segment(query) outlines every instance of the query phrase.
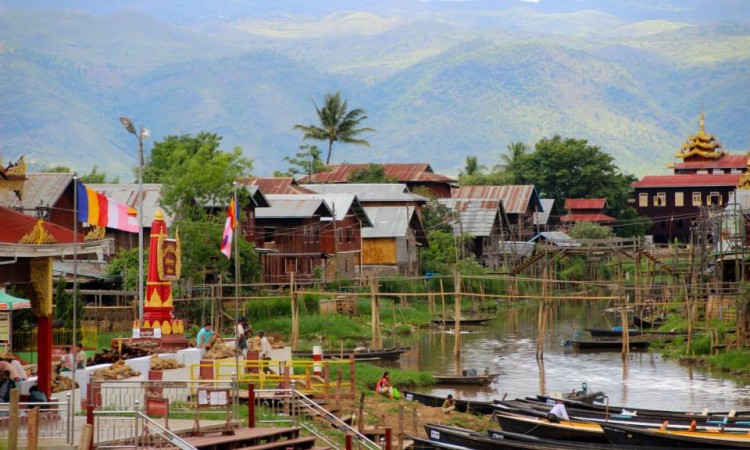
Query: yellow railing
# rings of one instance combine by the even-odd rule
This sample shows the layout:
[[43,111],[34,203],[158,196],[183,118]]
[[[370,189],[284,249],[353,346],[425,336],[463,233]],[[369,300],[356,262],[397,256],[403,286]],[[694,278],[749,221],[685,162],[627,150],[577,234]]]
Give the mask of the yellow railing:
[[203,379],[208,380],[230,380],[234,374],[239,373],[238,382],[253,383],[256,389],[288,389],[293,388],[307,395],[312,395],[328,398],[336,396],[343,397],[353,397],[355,392],[354,377],[354,365],[353,360],[329,360],[321,361],[299,360],[242,360],[224,359],[202,364],[194,364],[190,366],[190,379],[196,381]]

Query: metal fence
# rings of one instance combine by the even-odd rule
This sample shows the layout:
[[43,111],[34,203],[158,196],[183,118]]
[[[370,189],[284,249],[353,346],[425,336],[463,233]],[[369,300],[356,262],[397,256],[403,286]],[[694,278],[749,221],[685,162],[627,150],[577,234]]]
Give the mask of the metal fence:
[[216,360],[211,363],[190,365],[190,379],[197,382],[201,377],[229,381],[239,373],[238,382],[252,383],[259,389],[267,389],[272,388],[289,389],[293,387],[306,395],[315,395],[320,398],[328,399],[337,398],[353,398],[356,391],[354,379],[355,370],[354,361],[350,359],[344,360],[330,360],[318,361],[296,360],[287,361],[281,360],[238,360]]
[[[74,416],[70,393],[64,400],[45,402],[19,402],[19,425],[17,429],[18,442],[27,444],[29,436],[29,413],[34,407],[39,407],[38,420],[38,440],[41,445],[72,444],[74,437]],[[10,403],[0,403],[0,442],[10,440]]]
[[97,449],[131,448],[135,449],[144,448],[151,449],[156,448],[190,450],[196,450],[196,448],[175,434],[140,411],[97,411],[95,415],[94,429],[95,429],[94,441]]
[[[36,351],[37,347],[38,330],[34,328],[30,330],[18,330],[13,332],[13,352]],[[81,327],[76,334],[76,340],[84,345],[85,348],[98,348],[98,339],[99,333],[97,327]],[[58,346],[71,346],[75,345],[73,333],[73,329],[54,328],[52,334],[53,345]]]

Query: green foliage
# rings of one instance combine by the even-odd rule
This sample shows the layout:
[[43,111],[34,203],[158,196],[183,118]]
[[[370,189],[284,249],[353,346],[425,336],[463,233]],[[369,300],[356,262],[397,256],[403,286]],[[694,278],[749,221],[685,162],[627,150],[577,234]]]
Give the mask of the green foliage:
[[479,164],[477,156],[470,155],[466,157],[465,168],[459,172],[459,177],[477,175],[481,174],[486,168],[485,166]]
[[620,219],[614,229],[615,234],[619,237],[639,237],[644,235],[651,225],[651,222],[649,218],[643,216],[639,216],[634,208],[630,207],[626,207],[619,218]]
[[455,244],[453,233],[441,230],[428,231],[428,237],[429,247],[420,249],[420,254],[422,263],[422,267],[425,272],[431,272],[447,274],[451,273],[453,265],[457,259]]
[[349,111],[346,99],[342,101],[340,91],[333,94],[327,93],[324,100],[324,107],[319,107],[314,103],[320,126],[312,125],[295,125],[294,129],[302,131],[304,139],[310,139],[328,141],[328,151],[326,161],[326,165],[330,164],[333,143],[338,141],[351,144],[371,146],[366,140],[357,138],[361,133],[375,131],[371,128],[358,128],[363,120],[367,119],[366,111],[360,108],[356,108]]
[[708,358],[711,364],[716,366],[725,371],[746,371],[750,365],[750,351],[745,349],[738,350],[737,348],[732,350],[728,350]]
[[79,178],[82,183],[87,184],[94,184],[115,183],[119,183],[119,177],[116,177],[110,181],[107,181],[107,174],[104,172],[99,172],[97,165],[94,165],[91,171],[87,174],[81,175]]
[[[259,300],[254,300],[245,304],[245,316],[253,323],[261,320],[282,317],[290,317],[291,313],[291,299],[287,297],[274,298]],[[300,315],[311,316],[320,314],[320,296],[316,296],[311,294],[306,294],[300,297]],[[309,318],[305,316],[305,321]]]
[[524,184],[534,184],[542,197],[553,197],[558,205],[563,205],[566,198],[607,198],[606,212],[616,218],[620,218],[626,208],[631,183],[637,180],[634,176],[622,174],[614,163],[614,158],[596,146],[590,145],[585,139],[565,138],[556,135],[550,139],[545,138],[536,143],[534,152],[522,156],[518,164],[517,182]]
[[348,182],[353,183],[397,183],[399,180],[387,176],[383,166],[378,164],[370,163],[367,167],[353,170],[349,175]]
[[[114,257],[108,266],[106,272],[107,276],[114,277],[120,280],[122,289],[125,290],[136,290],[138,281],[138,248],[120,251],[118,255]],[[144,250],[144,265],[148,260],[148,255],[149,251],[148,248]]]
[[560,272],[560,278],[564,280],[581,281],[586,280],[588,275],[586,261],[580,257],[572,257],[563,262],[563,268]]
[[438,202],[437,198],[429,197],[430,201],[422,207],[422,221],[424,229],[427,231],[429,241],[429,233],[433,231],[439,231],[447,233],[452,233],[453,216],[451,210],[446,206]]
[[568,234],[574,239],[607,239],[612,236],[612,232],[611,228],[592,222],[576,222]]
[[[73,296],[65,291],[66,287],[66,282],[64,277],[60,277],[55,284],[55,289],[53,297],[53,320],[63,322],[63,328],[72,330],[74,321],[73,316],[74,305]],[[85,308],[85,304],[79,292],[78,297],[77,307],[77,327],[80,331]],[[79,289],[76,283],[75,289]]]
[[68,173],[72,172],[71,168],[66,166],[60,165],[57,165],[53,166],[49,166],[42,169],[41,172],[46,173]]
[[361,362],[355,363],[356,382],[359,390],[367,392],[373,393],[376,385],[383,375],[385,371],[389,371],[392,384],[400,390],[421,386],[428,386],[435,383],[434,377],[430,373],[413,370],[395,369],[384,369],[369,363]]
[[512,180],[512,184],[519,184],[523,178],[523,160],[528,154],[529,147],[525,144],[521,142],[512,142],[507,146],[508,154],[501,154],[502,167],[505,171],[509,179]]
[[291,165],[285,173],[276,174],[273,176],[295,176],[299,174],[303,174],[309,177],[316,173],[322,172],[327,170],[325,165],[322,161],[321,156],[322,153],[316,145],[299,145],[300,151],[295,154],[295,157],[285,157],[282,159]]

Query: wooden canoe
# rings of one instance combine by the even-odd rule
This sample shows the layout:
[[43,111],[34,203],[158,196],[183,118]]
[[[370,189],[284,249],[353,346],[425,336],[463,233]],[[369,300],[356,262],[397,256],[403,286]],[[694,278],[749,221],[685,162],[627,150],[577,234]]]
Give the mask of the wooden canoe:
[[[343,359],[348,359],[350,355],[354,355],[355,360],[398,360],[403,353],[409,350],[409,347],[403,347],[399,348],[379,349],[372,350],[356,351],[350,349],[345,349],[343,352]],[[324,351],[323,358],[326,359],[342,359],[342,353],[340,350],[336,351],[332,350],[328,352]],[[303,357],[312,357],[312,352],[303,351],[305,352],[297,351],[292,355]]]
[[467,375],[433,375],[438,384],[461,385],[488,385],[494,382],[499,376],[499,374],[485,374],[481,375],[475,375],[471,376]]
[[750,436],[746,434],[741,434],[714,432],[676,431],[653,429],[642,429],[633,427],[604,423],[600,425],[608,441],[615,445],[642,446],[669,448],[718,449],[732,449],[741,448],[750,449]]
[[558,423],[553,423],[544,418],[501,412],[495,414],[496,419],[503,430],[514,433],[531,435],[542,438],[569,441],[601,443],[605,443],[609,442],[606,438],[599,424],[565,421],[561,421]]
[[[461,325],[469,325],[467,326],[476,325],[483,325],[487,322],[496,318],[494,317],[487,317],[485,318],[461,318],[460,321]],[[456,322],[455,318],[447,318],[445,319],[440,318],[436,319],[432,319],[431,321],[433,324],[445,326],[455,326]]]
[[[495,410],[494,403],[485,401],[475,401],[453,398],[457,412],[467,412],[482,415],[493,414]],[[430,407],[441,407],[446,399],[447,398],[409,391],[405,391],[402,396],[408,401],[414,401]]]
[[[579,350],[618,350],[622,349],[623,344],[621,339],[609,339],[603,340],[573,340],[568,342],[574,347]],[[629,345],[630,349],[647,349],[651,342],[648,340],[630,340]]]

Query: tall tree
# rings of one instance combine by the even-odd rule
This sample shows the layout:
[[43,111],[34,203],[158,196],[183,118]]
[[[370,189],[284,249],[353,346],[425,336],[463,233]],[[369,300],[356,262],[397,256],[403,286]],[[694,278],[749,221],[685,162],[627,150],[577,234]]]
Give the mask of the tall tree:
[[502,163],[501,166],[510,177],[517,183],[521,178],[520,172],[523,159],[528,154],[529,148],[527,145],[521,142],[511,142],[507,147],[508,153],[500,155]]
[[289,163],[290,166],[286,173],[282,173],[282,176],[294,176],[298,174],[306,174],[311,180],[313,174],[325,171],[326,169],[325,165],[322,161],[321,156],[322,153],[316,145],[300,145],[299,148],[300,151],[295,154],[295,157],[284,157],[283,160]]
[[[632,224],[634,217],[627,202],[631,184],[637,180],[633,175],[622,173],[614,163],[614,158],[601,150],[598,146],[590,145],[585,139],[565,138],[556,135],[552,139],[545,138],[536,143],[534,151],[521,157],[518,167],[518,182],[535,185],[541,196],[554,198],[557,204],[562,205],[566,198],[605,198],[607,202],[606,213],[616,218],[627,218]],[[636,231],[641,227],[628,227],[629,231]]]
[[459,176],[469,176],[481,174],[486,168],[485,166],[478,163],[478,157],[471,155],[466,157],[465,165],[464,169],[460,171]]
[[302,131],[304,139],[310,139],[328,141],[328,150],[326,164],[330,164],[333,144],[338,141],[351,144],[370,146],[369,141],[357,138],[361,133],[375,131],[369,127],[358,128],[361,122],[367,118],[365,109],[357,108],[347,111],[348,105],[346,100],[342,101],[340,91],[333,94],[327,93],[324,100],[324,104],[322,108],[313,102],[319,119],[319,126],[313,125],[295,125],[294,129]]
[[394,178],[388,177],[383,166],[378,164],[371,163],[364,168],[352,170],[348,178],[349,183],[396,183],[399,181]]

